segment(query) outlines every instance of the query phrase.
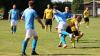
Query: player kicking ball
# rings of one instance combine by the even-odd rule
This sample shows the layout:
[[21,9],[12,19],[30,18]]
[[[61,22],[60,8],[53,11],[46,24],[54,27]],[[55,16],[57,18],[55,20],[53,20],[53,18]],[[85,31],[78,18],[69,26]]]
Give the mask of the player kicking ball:
[[28,4],[30,6],[26,9],[25,9],[21,18],[22,19],[26,22],[25,23],[26,35],[24,40],[22,44],[22,56],[27,56],[26,53],[26,51],[27,45],[31,37],[34,37],[32,43],[32,51],[31,55],[38,55],[35,50],[36,50],[36,49],[38,38],[37,32],[35,31],[34,22],[35,17],[40,24],[41,24],[42,28],[44,28],[44,26],[42,22],[38,17],[35,10],[33,9],[34,3],[33,1],[29,1]]
[[[62,47],[62,45],[64,49],[65,47],[66,49],[67,45],[65,38],[65,35],[62,35],[61,32],[65,31],[66,27],[66,19],[65,14],[64,14],[58,10],[57,9],[56,5],[55,7],[54,5],[53,11],[55,20],[58,22],[57,28],[60,40],[60,42],[58,46],[58,47]],[[72,37],[72,34],[67,33],[66,35],[70,37]]]
[[16,32],[17,25],[17,21],[19,18],[19,12],[16,8],[16,6],[17,5],[13,4],[13,10],[12,8],[9,12],[9,21],[11,21],[11,30],[12,34]]

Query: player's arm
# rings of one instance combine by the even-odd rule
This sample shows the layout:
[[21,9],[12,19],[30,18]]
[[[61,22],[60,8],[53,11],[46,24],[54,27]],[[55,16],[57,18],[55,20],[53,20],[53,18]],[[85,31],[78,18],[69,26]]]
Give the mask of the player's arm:
[[8,14],[9,14],[8,17],[8,21],[12,20],[11,19],[11,11],[9,11]]
[[24,20],[25,14],[23,11],[21,18],[21,20]]
[[20,21],[20,13],[18,9],[17,12],[17,16],[18,16],[17,20]]
[[47,18],[46,17],[46,9],[44,12],[43,19]]
[[78,22],[75,22],[75,27],[78,32],[79,32],[79,29]]
[[34,12],[34,15],[38,22],[42,27],[44,29],[45,26],[44,25],[42,22],[42,21],[39,16],[38,16],[36,12]]
[[52,18],[51,18],[53,21],[53,8],[52,11]]
[[83,13],[84,17],[86,15],[86,11],[84,11]]
[[41,17],[36,17],[36,18],[38,22],[42,27],[44,29],[45,26],[44,25],[42,22],[43,21],[39,18]]
[[20,13],[18,9],[18,18],[20,21]]

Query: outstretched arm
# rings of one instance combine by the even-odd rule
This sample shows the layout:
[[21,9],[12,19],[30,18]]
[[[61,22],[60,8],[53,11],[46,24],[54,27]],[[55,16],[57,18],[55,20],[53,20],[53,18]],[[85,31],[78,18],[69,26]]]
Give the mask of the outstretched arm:
[[41,19],[38,17],[37,18],[38,23],[42,26],[43,30],[45,28],[44,24],[43,24]]

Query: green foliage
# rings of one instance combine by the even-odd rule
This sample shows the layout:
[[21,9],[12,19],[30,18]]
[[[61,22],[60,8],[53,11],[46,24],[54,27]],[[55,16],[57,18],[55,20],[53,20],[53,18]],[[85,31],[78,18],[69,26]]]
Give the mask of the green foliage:
[[72,12],[76,14],[78,13],[78,10],[83,10],[84,7],[83,4],[84,1],[82,0],[73,0],[71,8],[72,8]]
[[58,10],[63,11],[64,11],[65,6],[69,7],[70,9],[71,7],[71,3],[69,2],[62,2],[64,3],[60,2],[56,2],[51,4],[56,5],[57,5],[58,9]]

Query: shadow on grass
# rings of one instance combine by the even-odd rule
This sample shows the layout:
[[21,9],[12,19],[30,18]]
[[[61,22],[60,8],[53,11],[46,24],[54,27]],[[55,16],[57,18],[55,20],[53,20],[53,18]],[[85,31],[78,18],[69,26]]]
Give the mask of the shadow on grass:
[[100,41],[100,40],[80,40],[79,43],[99,43]]
[[39,54],[38,56],[63,56],[61,55],[66,56],[70,55],[73,56],[83,56],[84,55],[84,56],[88,55],[89,56],[93,54]]
[[100,49],[100,47],[79,47],[76,49],[91,49],[95,48],[96,49]]

